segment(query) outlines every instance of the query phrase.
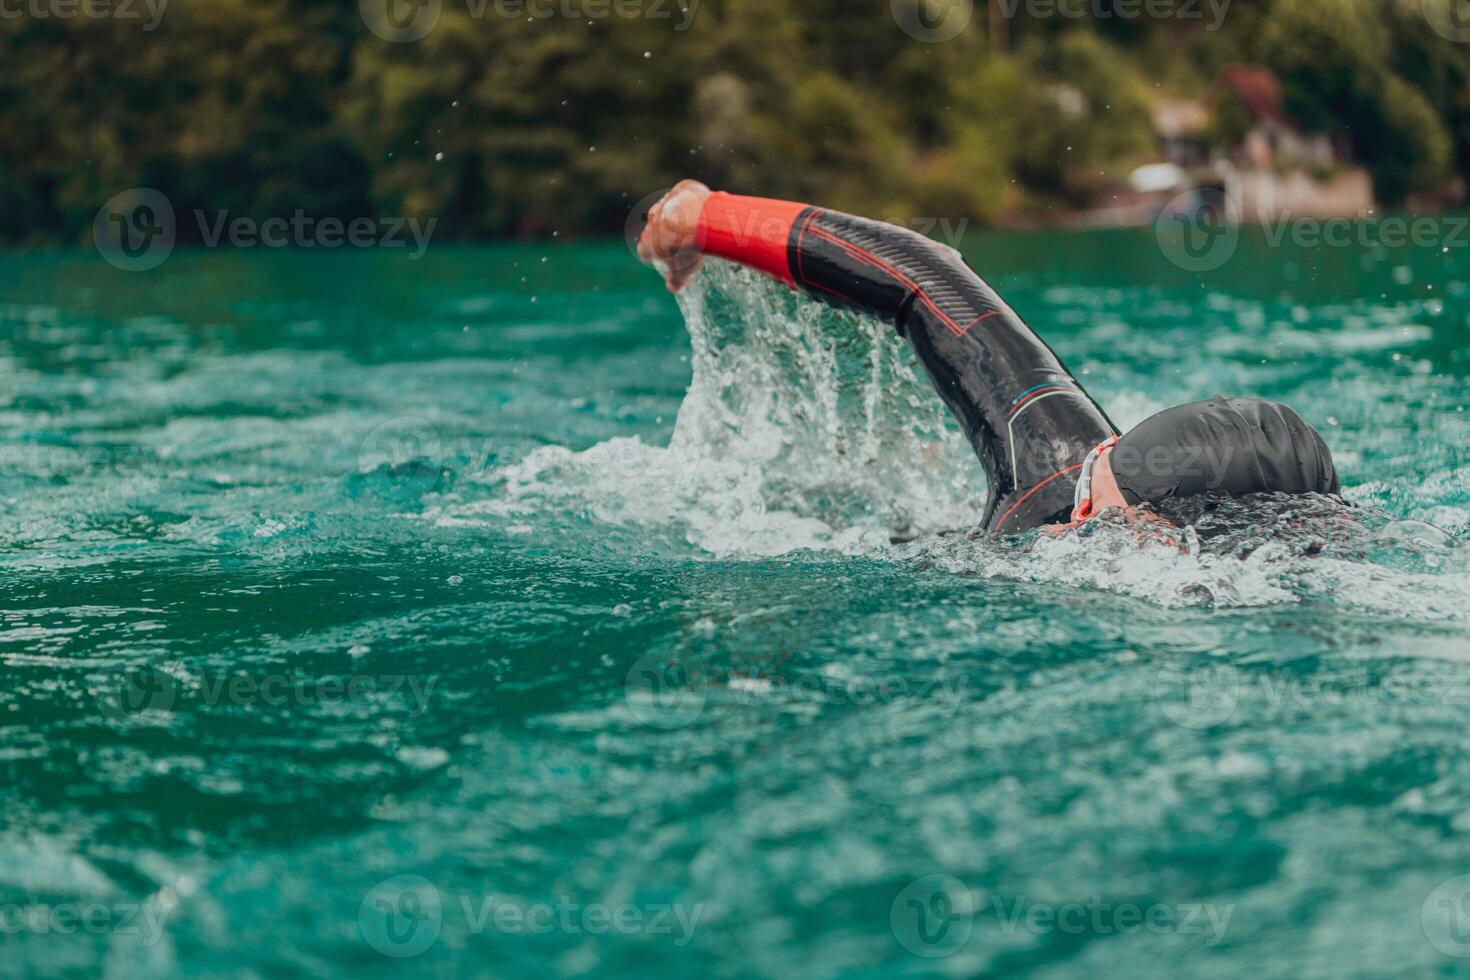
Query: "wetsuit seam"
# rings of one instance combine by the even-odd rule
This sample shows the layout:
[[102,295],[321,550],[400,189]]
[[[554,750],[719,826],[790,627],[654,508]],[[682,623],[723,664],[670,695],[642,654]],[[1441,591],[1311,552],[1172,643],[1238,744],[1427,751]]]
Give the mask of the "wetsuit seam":
[[1013,405],[1008,417],[1012,419],[1027,407],[1043,395],[1076,391],[1076,389],[1067,385],[1049,385],[1038,389],[1033,389],[1023,401]]
[[958,336],[964,336],[977,323],[990,317],[999,315],[1004,311],[998,310],[992,310],[976,317],[964,325],[957,333]]
[[896,268],[884,262],[872,253],[854,244],[843,240],[820,228],[814,228],[813,234],[832,242],[847,251],[859,261],[888,273],[920,300],[957,336],[962,335],[956,322],[942,311],[919,284]]
[[837,297],[857,307],[861,308],[862,304],[857,300],[834,289],[820,284],[812,283],[803,284],[809,289],[813,289],[828,293]]
[[803,253],[802,243],[807,230],[811,224],[822,212],[821,208],[811,207],[798,224],[795,246],[796,258],[795,272],[800,276],[801,282],[804,286],[810,286],[811,284],[804,271]]
[[1055,473],[1038,483],[1028,490],[1010,507],[995,525],[993,530],[997,534],[1005,522],[1017,509],[1039,490],[1059,477],[1082,467],[1084,463],[1078,462]]
[[963,336],[963,331],[953,319],[941,310],[927,294],[923,287],[895,267],[885,262],[869,251],[820,228],[811,228],[812,234],[831,242],[846,251],[859,261],[887,272],[918,296],[923,303],[957,336]]
[[1028,399],[1010,413],[1007,419],[1007,441],[1010,452],[1010,458],[1013,482],[1019,487],[1019,475],[1016,457],[1016,441],[1013,428],[1015,421],[1024,409],[1031,407],[1040,401],[1061,394],[1073,393],[1074,389],[1064,388],[1059,388],[1050,392],[1038,392],[1036,396]]

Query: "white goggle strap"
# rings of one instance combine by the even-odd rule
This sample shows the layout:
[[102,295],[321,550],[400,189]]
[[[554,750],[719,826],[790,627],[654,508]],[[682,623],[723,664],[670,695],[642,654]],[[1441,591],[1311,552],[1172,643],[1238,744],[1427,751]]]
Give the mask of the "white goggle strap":
[[1074,506],[1072,517],[1074,523],[1080,522],[1090,516],[1092,507],[1091,492],[1093,470],[1098,459],[1103,451],[1114,445],[1118,438],[1114,436],[1092,449],[1086,457],[1082,466],[1074,494]]

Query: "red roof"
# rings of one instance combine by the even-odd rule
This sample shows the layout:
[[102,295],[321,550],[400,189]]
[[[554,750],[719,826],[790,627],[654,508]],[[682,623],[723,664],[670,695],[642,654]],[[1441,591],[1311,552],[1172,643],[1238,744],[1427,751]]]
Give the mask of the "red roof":
[[1284,125],[1293,125],[1284,112],[1282,90],[1279,80],[1266,68],[1256,65],[1229,65],[1221,71],[1220,82],[1236,93],[1253,116],[1259,119],[1269,119]]

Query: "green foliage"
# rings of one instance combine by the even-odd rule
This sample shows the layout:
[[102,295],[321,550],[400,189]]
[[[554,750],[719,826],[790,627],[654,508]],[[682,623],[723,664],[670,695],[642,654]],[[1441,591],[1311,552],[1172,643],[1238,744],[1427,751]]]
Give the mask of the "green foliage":
[[[1035,87],[1037,78],[1049,79],[1023,108],[1021,140],[1015,160],[1016,176],[1030,188],[1064,198],[1068,204],[1084,204],[1087,190],[1107,174],[1148,157],[1154,142],[1143,86],[1135,66],[1119,50],[1091,33],[1071,32],[1049,46],[1027,45],[1023,70],[1027,85]],[[1036,120],[1052,120],[1053,125],[1037,126]]]
[[1427,54],[1448,45],[1445,40],[1425,31],[1413,37],[1391,31],[1393,6],[1348,0],[1279,0],[1262,42],[1265,62],[1277,72],[1285,88],[1287,108],[1292,117],[1314,131],[1345,133],[1358,157],[1373,174],[1375,193],[1384,203],[1399,204],[1412,190],[1433,188],[1447,176],[1452,140],[1446,121],[1421,91],[1392,69],[1396,43],[1402,47],[1422,45]]
[[1237,145],[1243,141],[1254,124],[1252,115],[1238,94],[1222,87],[1214,94],[1209,129],[1205,137],[1211,146],[1228,147]]
[[[136,20],[0,18],[0,241],[81,241],[101,203],[129,186],[155,186],[177,207],[240,215],[411,215],[437,218],[443,238],[617,230],[635,200],[686,175],[740,191],[810,199],[863,213],[996,220],[1103,200],[1130,167],[1157,157],[1148,104],[1163,93],[1204,96],[1223,64],[1256,61],[1279,74],[1293,118],[1352,147],[1386,202],[1441,185],[1451,172],[1470,173],[1470,45],[1451,44],[1432,30],[1417,0],[1273,0],[1230,8],[1220,31],[1181,21],[1015,17],[1001,37],[987,34],[997,6],[976,2],[968,29],[944,44],[921,43],[900,31],[887,0],[681,0],[689,13],[664,0],[665,18],[617,16],[611,0],[570,0],[537,8],[601,10],[595,17],[505,16],[506,4],[445,0],[438,26],[416,43],[390,43],[369,32],[354,3],[322,0],[170,0],[157,31],[145,32]],[[1226,100],[1214,121],[1217,140],[1237,139],[1250,120]]]

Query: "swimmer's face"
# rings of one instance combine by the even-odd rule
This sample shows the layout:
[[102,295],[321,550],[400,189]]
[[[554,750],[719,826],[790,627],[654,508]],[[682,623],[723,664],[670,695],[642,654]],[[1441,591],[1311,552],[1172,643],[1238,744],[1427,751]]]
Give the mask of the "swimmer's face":
[[1052,534],[1059,534],[1085,523],[1104,511],[1112,509],[1121,509],[1125,515],[1134,518],[1139,514],[1138,508],[1129,504],[1118,485],[1112,469],[1111,460],[1112,446],[1101,452],[1093,466],[1090,489],[1092,504],[1091,512],[1079,522],[1062,525],[1052,525],[1048,528]]
[[1091,489],[1091,498],[1093,502],[1092,513],[1097,513],[1110,508],[1126,508],[1130,506],[1120,489],[1114,475],[1111,460],[1113,448],[1109,447],[1098,458],[1093,469]]

